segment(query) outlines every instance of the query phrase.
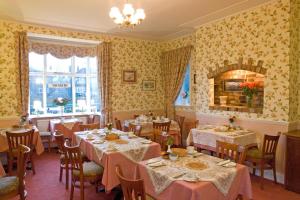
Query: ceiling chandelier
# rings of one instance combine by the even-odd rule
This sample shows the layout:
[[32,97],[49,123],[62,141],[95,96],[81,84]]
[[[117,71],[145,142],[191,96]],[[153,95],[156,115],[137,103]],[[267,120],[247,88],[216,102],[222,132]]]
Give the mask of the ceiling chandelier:
[[120,25],[122,27],[133,27],[141,23],[145,18],[146,17],[143,9],[137,9],[135,10],[131,4],[127,2],[124,6],[122,13],[120,11],[118,7],[112,7],[109,14],[110,18],[112,18],[116,24]]

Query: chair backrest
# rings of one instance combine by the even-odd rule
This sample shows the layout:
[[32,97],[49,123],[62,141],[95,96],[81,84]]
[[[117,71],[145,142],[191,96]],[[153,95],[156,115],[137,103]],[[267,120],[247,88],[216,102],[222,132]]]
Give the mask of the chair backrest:
[[146,200],[146,195],[144,186],[144,182],[142,179],[132,180],[128,179],[124,177],[121,169],[119,165],[117,165],[116,168],[116,173],[119,180],[120,181],[124,197],[125,200]]
[[270,135],[266,135],[264,136],[264,140],[262,148],[262,153],[263,157],[267,155],[273,155],[275,157],[278,141],[279,141],[280,133],[279,134],[279,135],[274,136]]
[[83,165],[82,160],[81,151],[79,146],[69,146],[68,141],[66,141],[64,145],[65,150],[68,158],[68,162],[71,164],[71,168],[72,172],[75,171],[79,171],[80,175],[80,179],[83,180]]
[[220,141],[217,140],[217,156],[220,158],[225,159],[229,159],[235,161],[237,164],[240,160],[239,158],[238,145],[236,144],[228,143]]
[[169,122],[153,122],[153,129],[156,131],[163,132],[161,131],[169,132],[171,121],[167,121]]
[[17,166],[17,170],[19,182],[19,193],[23,193],[24,196],[25,187],[24,185],[25,169],[26,163],[29,157],[30,152],[30,148],[27,146],[20,144],[18,146],[18,151]]
[[138,125],[130,123],[129,124],[128,130],[132,132],[134,132],[135,135],[140,136],[141,135],[142,127],[141,125]]
[[98,129],[100,128],[100,124],[98,123],[94,123],[90,124],[79,124],[79,130],[81,131],[85,131],[89,130]]
[[186,117],[182,116],[177,115],[176,114],[175,119],[179,126],[181,131],[183,130],[183,125],[185,118]]
[[8,131],[6,133],[9,149],[10,153],[12,153],[12,150],[18,148],[20,144],[25,146],[30,147],[32,146],[33,140],[34,129],[32,129],[28,131],[19,132],[21,131],[16,132],[12,132]]
[[135,119],[141,115],[135,114],[133,116],[134,120]]
[[115,125],[116,129],[117,129],[122,131],[123,129],[122,128],[121,121],[119,119],[115,118]]
[[58,148],[60,152],[61,153],[65,153],[64,145],[65,141],[65,139],[64,135],[57,131],[57,132],[54,133],[54,137],[57,144]]

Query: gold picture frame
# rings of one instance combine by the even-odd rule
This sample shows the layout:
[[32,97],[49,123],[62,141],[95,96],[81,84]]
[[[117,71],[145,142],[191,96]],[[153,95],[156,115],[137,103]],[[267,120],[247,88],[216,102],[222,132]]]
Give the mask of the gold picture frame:
[[142,90],[145,91],[155,91],[156,87],[156,83],[155,80],[143,80],[142,83]]
[[122,81],[125,83],[136,83],[137,78],[136,77],[136,70],[123,70],[122,73]]

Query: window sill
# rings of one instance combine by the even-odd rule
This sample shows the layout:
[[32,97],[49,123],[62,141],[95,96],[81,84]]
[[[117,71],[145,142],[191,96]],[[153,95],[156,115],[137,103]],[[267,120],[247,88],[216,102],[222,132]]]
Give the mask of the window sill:
[[30,115],[29,118],[30,119],[47,118],[54,118],[65,117],[80,116],[95,115],[101,115],[101,113],[99,112],[87,112],[85,113],[66,113],[62,115],[58,114],[48,114],[34,115]]

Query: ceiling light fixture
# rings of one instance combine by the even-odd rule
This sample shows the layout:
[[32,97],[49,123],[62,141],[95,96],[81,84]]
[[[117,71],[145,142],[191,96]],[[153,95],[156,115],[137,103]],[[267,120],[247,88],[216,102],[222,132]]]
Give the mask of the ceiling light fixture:
[[120,25],[122,27],[134,27],[142,22],[145,18],[146,17],[143,9],[137,9],[135,10],[131,4],[127,1],[121,13],[118,7],[112,7],[109,14],[110,18],[112,18],[116,24]]

